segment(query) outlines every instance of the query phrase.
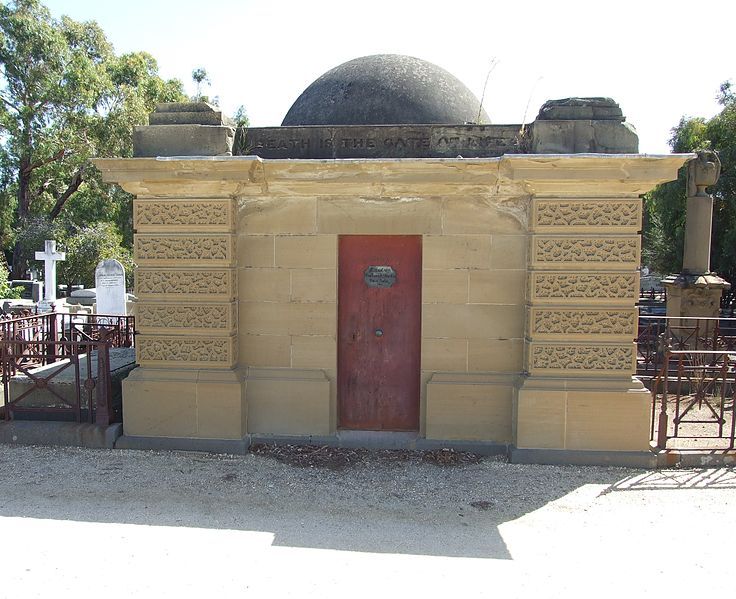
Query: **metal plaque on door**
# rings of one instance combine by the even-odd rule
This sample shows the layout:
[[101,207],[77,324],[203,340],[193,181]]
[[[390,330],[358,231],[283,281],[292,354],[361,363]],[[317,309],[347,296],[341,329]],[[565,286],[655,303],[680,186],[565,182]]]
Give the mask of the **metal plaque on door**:
[[390,288],[396,283],[396,273],[392,267],[387,265],[372,265],[367,267],[364,273],[364,281],[368,287],[379,288]]

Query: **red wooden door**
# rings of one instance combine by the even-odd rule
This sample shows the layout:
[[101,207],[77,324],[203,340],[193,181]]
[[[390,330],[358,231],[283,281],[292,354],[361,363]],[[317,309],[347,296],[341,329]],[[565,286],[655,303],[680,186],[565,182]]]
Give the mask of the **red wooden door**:
[[421,236],[341,236],[339,240],[338,325],[338,420],[340,428],[360,430],[391,430],[396,431],[419,430],[420,351],[421,339]]

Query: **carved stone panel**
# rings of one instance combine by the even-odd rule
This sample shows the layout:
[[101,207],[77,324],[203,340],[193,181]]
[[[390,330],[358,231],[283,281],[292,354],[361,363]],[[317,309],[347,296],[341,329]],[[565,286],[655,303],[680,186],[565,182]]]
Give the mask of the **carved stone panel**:
[[227,232],[234,229],[234,201],[230,199],[178,199],[174,200],[150,199],[136,199],[134,203],[134,224],[136,231],[175,231],[179,232],[192,231],[196,232],[215,231]]
[[641,229],[642,219],[642,200],[637,198],[625,199],[542,199],[536,198],[533,202],[532,228],[536,232],[573,230],[578,231],[636,233]]
[[634,343],[611,345],[589,344],[564,344],[538,343],[531,342],[529,350],[529,372],[534,375],[547,375],[568,374],[577,377],[609,375],[630,376],[634,374],[636,362],[636,352]]
[[224,268],[207,270],[185,269],[161,269],[137,268],[135,275],[136,296],[140,299],[154,299],[161,300],[172,299],[185,301],[191,299],[205,301],[227,301],[235,298],[237,292],[236,273],[235,269]]
[[134,255],[136,262],[140,265],[209,265],[213,266],[222,265],[233,265],[235,260],[235,235],[225,234],[196,235],[192,234],[178,235],[156,235],[140,234],[135,236]]
[[621,273],[536,272],[532,272],[530,278],[530,297],[533,304],[620,304],[633,306],[638,297],[639,291],[639,272]]
[[635,338],[637,330],[637,312],[635,308],[607,308],[593,309],[557,307],[553,308],[531,308],[529,329],[532,339],[576,339],[587,338],[591,340],[600,340],[604,337],[608,340],[625,340],[630,341]]
[[553,268],[576,268],[608,270],[629,268],[633,270],[638,267],[640,255],[640,239],[639,235],[633,236],[542,236],[537,235],[532,237],[531,261],[534,268],[546,269]]
[[136,307],[136,328],[143,333],[158,332],[184,332],[188,334],[210,334],[215,331],[228,332],[235,332],[236,326],[236,303],[181,304],[163,303],[151,303],[139,302]]
[[166,336],[138,335],[136,341],[137,360],[142,366],[155,367],[173,366],[177,367],[232,368],[237,362],[237,345],[235,336],[209,337]]

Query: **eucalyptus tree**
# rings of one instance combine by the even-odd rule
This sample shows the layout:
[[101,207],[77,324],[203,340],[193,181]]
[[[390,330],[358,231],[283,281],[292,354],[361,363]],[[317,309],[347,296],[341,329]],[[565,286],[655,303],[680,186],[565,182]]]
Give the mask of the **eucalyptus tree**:
[[112,222],[130,243],[130,197],[117,187],[103,184],[98,173],[90,161],[90,157],[131,156],[131,129],[136,124],[143,124],[157,102],[180,101],[185,98],[180,80],[162,80],[155,59],[144,51],[117,55],[101,28],[93,21],[77,22],[65,16],[56,20],[38,0],[16,0],[0,6],[0,205],[0,241],[7,252],[13,246],[13,273],[15,277],[24,275],[27,268],[27,253],[16,240],[17,234],[32,219],[59,220],[70,235],[92,222]]

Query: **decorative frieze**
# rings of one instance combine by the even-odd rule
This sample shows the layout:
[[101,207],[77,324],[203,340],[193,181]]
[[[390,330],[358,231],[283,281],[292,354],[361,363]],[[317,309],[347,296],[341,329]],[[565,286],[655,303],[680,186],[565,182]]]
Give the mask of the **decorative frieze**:
[[138,268],[135,275],[136,295],[142,299],[148,298],[163,299],[170,298],[179,300],[190,298],[200,300],[229,300],[234,298],[237,290],[236,275],[236,270],[226,268],[206,270],[172,269],[152,269]]
[[576,337],[616,337],[631,340],[636,336],[637,322],[636,308],[622,309],[594,309],[532,308],[530,314],[530,333],[532,338],[558,337],[567,338]]
[[641,228],[642,216],[642,200],[637,198],[626,199],[534,199],[533,204],[533,212],[532,225],[534,231],[551,231],[565,229],[599,231],[636,232]]
[[635,373],[635,346],[633,342],[622,345],[585,345],[579,344],[571,345],[531,343],[530,352],[530,370],[532,374],[555,374],[565,372],[574,372],[577,377],[586,373],[591,375],[610,374],[616,375],[631,374]]
[[137,329],[145,332],[149,330],[171,330],[180,329],[190,332],[200,331],[204,332],[216,330],[223,331],[234,331],[236,324],[236,307],[235,303],[215,304],[210,303],[204,304],[188,305],[164,303],[147,303],[139,302],[136,307],[136,321]]
[[229,234],[197,235],[142,235],[135,236],[134,254],[137,264],[163,264],[202,265],[233,264],[235,253],[235,236]]
[[594,274],[567,272],[532,272],[530,278],[530,297],[533,303],[621,303],[633,305],[639,295],[639,272],[623,273],[598,273]]
[[147,199],[145,200],[134,200],[134,225],[137,231],[147,231],[151,230],[162,231],[174,230],[179,231],[231,231],[234,227],[234,202],[230,199],[211,199],[203,200],[191,199],[171,200]]
[[637,268],[639,261],[640,237],[636,236],[591,236],[587,237],[573,236],[532,236],[532,266],[539,268],[551,268],[556,267],[573,268],[577,267],[584,268],[608,269]]
[[140,365],[153,367],[164,366],[193,366],[209,368],[231,368],[237,361],[237,345],[235,336],[213,337],[208,338],[194,337],[187,337],[138,335],[136,340],[137,358]]

